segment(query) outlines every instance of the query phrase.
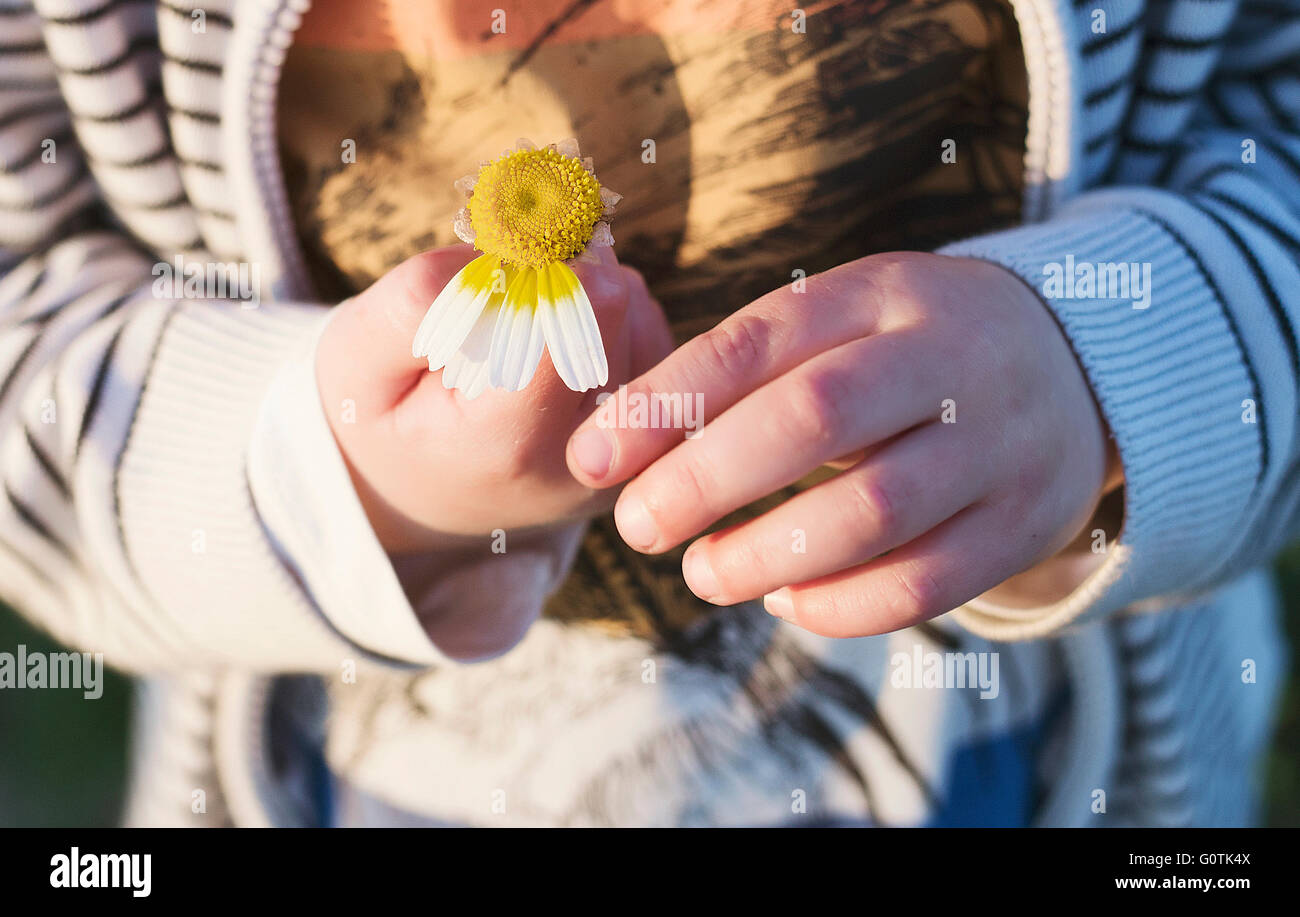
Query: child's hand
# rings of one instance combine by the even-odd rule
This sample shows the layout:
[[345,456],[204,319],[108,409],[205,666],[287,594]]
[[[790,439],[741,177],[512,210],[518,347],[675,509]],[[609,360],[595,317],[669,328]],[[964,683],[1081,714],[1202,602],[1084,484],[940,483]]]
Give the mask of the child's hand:
[[[810,278],[802,294],[787,287],[766,295],[675,352],[599,410],[569,442],[569,465],[577,479],[602,488],[633,478],[617,501],[615,520],[629,545],[650,553],[665,551],[735,510],[829,463],[848,469],[751,521],[699,539],[684,556],[684,576],[696,595],[722,605],[765,596],[768,611],[822,635],[842,637],[888,632],[945,613],[1060,550],[1082,529],[1118,468],[1090,389],[1064,335],[1036,294],[1012,273],[986,262],[927,254],[895,253],[866,258]],[[651,392],[702,394],[706,424],[700,437],[684,440],[679,429],[615,429],[619,399]]]
[[[476,535],[575,520],[592,514],[612,502],[575,481],[565,467],[564,446],[571,433],[593,409],[597,392],[576,393],[564,386],[545,355],[532,383],[517,394],[490,389],[473,401],[443,387],[440,373],[430,373],[426,362],[409,355],[415,328],[442,287],[474,255],[470,246],[460,245],[420,254],[397,266],[368,289],[338,307],[322,337],[317,354],[317,381],[332,429],[350,468],[359,494],[380,540],[390,552],[417,552],[441,545],[443,535]],[[639,275],[607,254],[604,264],[576,266],[599,322],[610,366],[611,387],[650,367],[672,347],[666,323]],[[355,419],[344,410],[354,405]]]
[[[613,494],[595,493],[572,478],[565,465],[565,444],[574,429],[594,409],[596,392],[575,393],[562,384],[546,355],[526,390],[515,393],[489,390],[473,401],[443,387],[440,373],[430,373],[426,361],[410,357],[415,329],[443,285],[473,256],[470,246],[458,246],[415,256],[336,309],[318,344],[316,368],[321,400],[373,529],[392,559],[427,633],[445,654],[464,660],[494,656],[516,643],[532,623],[575,549],[580,519],[609,507]],[[603,264],[576,267],[592,303],[606,349],[612,386],[643,372],[669,352],[672,342],[663,315],[636,272],[617,265],[611,253]],[[496,529],[509,530],[506,554],[493,555],[489,535]]]

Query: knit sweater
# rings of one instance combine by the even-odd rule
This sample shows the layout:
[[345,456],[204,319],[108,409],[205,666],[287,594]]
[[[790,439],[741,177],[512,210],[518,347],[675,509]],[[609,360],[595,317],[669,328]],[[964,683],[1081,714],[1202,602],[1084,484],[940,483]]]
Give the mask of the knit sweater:
[[[1016,741],[1068,684],[1069,724],[1043,755],[1051,773],[1032,818],[1042,824],[1242,824],[1253,815],[1248,770],[1263,744],[1283,662],[1264,565],[1294,532],[1300,495],[1296,323],[1300,302],[1300,5],[1291,0],[1014,0],[1030,87],[1023,227],[953,244],[943,251],[995,260],[1041,291],[1073,345],[1115,438],[1125,471],[1124,524],[1095,571],[1065,599],[1045,607],[1011,608],[975,600],[930,631],[843,642],[815,638],[738,609],[721,610],[709,626],[762,690],[703,665],[673,674],[646,645],[539,624],[516,650],[496,662],[465,668],[444,658],[426,636],[355,495],[316,394],[311,356],[328,313],[314,304],[277,165],[274,118],[277,70],[308,0],[222,0],[194,10],[169,0],[0,0],[0,589],[6,599],[62,640],[143,675],[134,822],[289,824],[313,821],[312,778],[265,747],[278,722],[296,736],[316,728],[319,696],[278,672],[358,673],[328,728],[328,757],[378,810],[464,824],[631,823],[778,824],[809,811],[823,818],[912,825],[961,820],[954,799],[979,797],[984,784],[958,786],[962,755]],[[1018,683],[987,703],[956,691],[925,694],[896,684],[897,659],[924,643],[926,651],[999,653]],[[209,301],[160,291],[157,266],[178,257],[255,264],[256,302]],[[1149,298],[1045,291],[1049,265],[1150,265]],[[439,712],[440,729],[414,733],[384,704],[396,694]],[[411,760],[427,760],[435,781],[398,773]]]

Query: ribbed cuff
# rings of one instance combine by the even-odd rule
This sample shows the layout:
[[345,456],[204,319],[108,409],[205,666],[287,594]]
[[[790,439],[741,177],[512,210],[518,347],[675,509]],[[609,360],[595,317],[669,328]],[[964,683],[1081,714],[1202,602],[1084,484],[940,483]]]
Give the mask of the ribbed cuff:
[[414,664],[431,664],[445,660],[420,625],[389,558],[372,530],[326,417],[316,383],[315,356],[323,321],[314,334],[297,348],[272,380],[253,432],[248,470],[259,511],[281,550],[308,587],[324,614],[350,641],[379,658]]
[[[1041,296],[1066,333],[1116,440],[1125,475],[1125,517],[1120,535],[1107,549],[1101,564],[1070,595],[1052,605],[1031,609],[1009,609],[978,599],[953,613],[971,631],[995,641],[1047,636],[1070,623],[1090,620],[1153,597],[1185,595],[1208,583],[1233,544],[1262,466],[1261,418],[1249,423],[1249,403],[1260,398],[1241,335],[1218,294],[1234,276],[1209,223],[1199,211],[1164,192],[1127,189],[1122,192],[1099,192],[1080,199],[1051,221],[952,244],[939,253],[985,259],[1012,270]],[[1048,287],[1055,272],[1109,264],[1135,265],[1140,278],[1149,265],[1149,303],[1119,297],[1103,298],[1074,286]],[[1237,283],[1233,296],[1258,295]]]
[[173,305],[155,345],[143,393],[130,430],[116,485],[124,543],[139,579],[158,615],[149,623],[161,644],[173,646],[178,658],[199,659],[258,670],[337,670],[356,651],[318,608],[290,565],[279,555],[255,503],[248,475],[248,454],[258,410],[278,369],[314,334],[327,313],[319,308],[268,303],[249,310],[232,303],[186,301]]

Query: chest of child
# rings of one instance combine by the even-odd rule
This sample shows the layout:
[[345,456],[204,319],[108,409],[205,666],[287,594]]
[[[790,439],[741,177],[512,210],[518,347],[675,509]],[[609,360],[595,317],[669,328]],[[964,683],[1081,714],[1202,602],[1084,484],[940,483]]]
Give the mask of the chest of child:
[[480,4],[364,5],[345,1],[315,4],[287,57],[281,90],[280,141],[295,218],[322,299],[350,296],[417,251],[455,242],[450,221],[461,203],[451,180],[525,136],[542,143],[576,135],[607,184],[625,194],[614,229],[620,259],[641,269],[683,339],[776,286],[879,250],[926,247],[1013,221],[1018,213],[1025,123],[1023,66],[1015,24],[1003,0],[833,0],[797,14],[768,0],[731,3],[546,2],[498,6],[500,17]]

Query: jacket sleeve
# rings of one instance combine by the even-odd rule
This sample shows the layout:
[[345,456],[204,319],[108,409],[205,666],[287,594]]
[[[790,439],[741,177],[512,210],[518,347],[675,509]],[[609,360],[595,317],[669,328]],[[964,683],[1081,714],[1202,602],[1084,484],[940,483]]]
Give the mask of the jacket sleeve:
[[[1142,5],[1126,0],[1109,0],[1080,11],[1081,52],[1074,64],[1084,111],[1080,154],[1093,188],[1073,198],[1043,222],[953,244],[942,252],[988,259],[1009,268],[1040,294],[1071,342],[1115,439],[1124,469],[1123,520],[1119,536],[1093,557],[1091,543],[1046,562],[1079,572],[1060,599],[1024,603],[978,599],[954,613],[970,629],[995,640],[1036,637],[1124,609],[1169,603],[1213,588],[1272,558],[1296,532],[1300,492],[1297,332],[1300,303],[1300,0],[1210,0]],[[1088,30],[1094,6],[1107,9],[1111,22],[1101,35]],[[1082,278],[1091,269],[1094,287],[1056,283],[1068,272]],[[1122,270],[1142,288],[1117,285]],[[1109,271],[1116,285],[1099,287]]]
[[[145,251],[189,252],[199,264],[216,263],[200,246],[221,232],[202,233],[206,215],[182,181],[159,108],[158,89],[124,79],[136,54],[157,54],[152,6],[142,18],[103,16],[43,20],[30,7],[7,5],[0,12],[0,493],[0,596],[62,641],[128,670],[154,671],[230,665],[248,669],[337,671],[350,660],[423,665],[443,658],[424,633],[389,561],[368,526],[324,417],[312,376],[314,345],[329,311],[313,305],[200,299],[173,285],[174,264]],[[197,162],[206,182],[217,173]],[[103,202],[112,201],[115,218],[106,218]]]

